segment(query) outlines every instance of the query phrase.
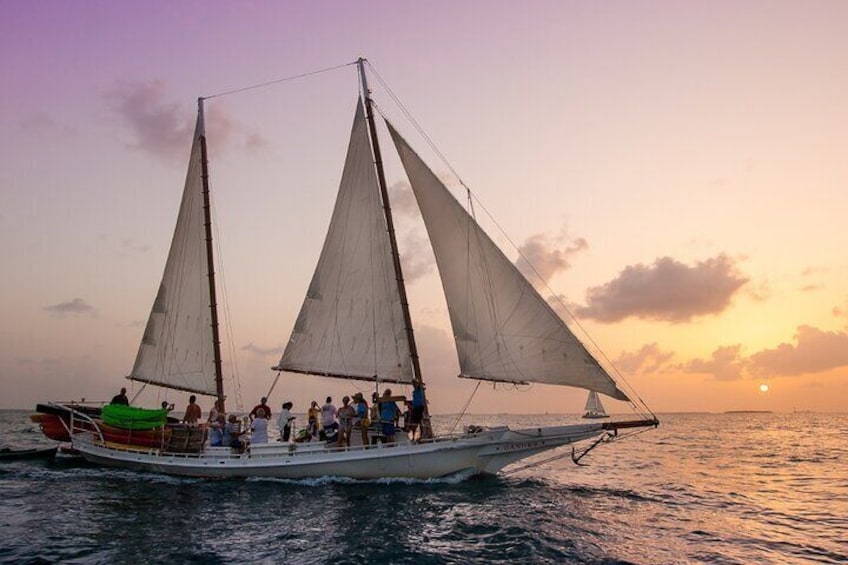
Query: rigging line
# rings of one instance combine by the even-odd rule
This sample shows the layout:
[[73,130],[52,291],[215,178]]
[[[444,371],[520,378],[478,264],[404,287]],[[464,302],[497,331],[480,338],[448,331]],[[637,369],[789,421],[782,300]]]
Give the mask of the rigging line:
[[[373,65],[367,60],[365,60],[369,67],[388,94],[417,131],[457,179],[462,186],[467,188],[458,173],[424,130],[418,123],[407,109],[401,102],[381,76]],[[386,116],[378,109],[379,113],[385,118]]]
[[210,212],[213,218],[213,228],[215,231],[215,242],[217,254],[217,262],[219,274],[218,280],[220,281],[224,314],[226,332],[228,337],[228,347],[230,354],[230,358],[232,369],[232,379],[237,410],[243,410],[243,407],[237,355],[235,349],[235,340],[232,325],[232,318],[228,290],[225,273],[220,233],[218,227],[217,209],[215,203],[213,194],[210,192]]
[[218,93],[200,98],[206,100],[238,93],[246,91],[270,86],[284,82],[290,81],[315,75],[335,70],[358,63],[355,61],[318,70],[290,76],[261,83],[228,91]]
[[135,404],[138,398],[145,389],[146,388],[148,383],[147,382],[143,382],[143,384],[139,390],[135,393],[130,402],[130,404]]
[[460,421],[464,416],[479,388],[482,382],[478,380],[476,385],[474,389],[460,412],[450,430],[449,435],[454,433]]

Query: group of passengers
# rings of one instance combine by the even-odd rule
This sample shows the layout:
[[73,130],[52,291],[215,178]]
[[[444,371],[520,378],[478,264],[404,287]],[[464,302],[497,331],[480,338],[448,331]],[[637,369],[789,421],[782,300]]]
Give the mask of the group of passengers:
[[[331,397],[327,397],[324,405],[319,408],[318,403],[313,400],[307,412],[307,428],[293,437],[292,431],[296,417],[292,415],[293,402],[288,401],[282,403],[277,422],[281,442],[324,441],[342,447],[350,447],[353,429],[359,428],[362,447],[381,440],[389,445],[395,442],[399,421],[402,414],[404,421],[403,430],[410,433],[413,440],[423,420],[425,402],[422,384],[416,383],[413,389],[412,401],[408,403],[404,397],[393,397],[391,389],[385,389],[381,397],[376,391],[372,394],[370,407],[362,392],[342,397],[342,407],[336,408]],[[245,445],[244,437],[249,433],[251,443],[267,443],[272,412],[265,398],[249,412],[244,427],[236,414],[224,415],[222,401],[216,399],[206,423],[212,447],[231,447],[240,451]],[[182,422],[190,426],[201,425],[202,410],[196,401],[196,396],[191,394]],[[113,404],[129,404],[125,388],[111,400]],[[404,413],[398,408],[397,401],[403,401],[406,408]],[[164,402],[163,406],[170,411],[174,407]]]

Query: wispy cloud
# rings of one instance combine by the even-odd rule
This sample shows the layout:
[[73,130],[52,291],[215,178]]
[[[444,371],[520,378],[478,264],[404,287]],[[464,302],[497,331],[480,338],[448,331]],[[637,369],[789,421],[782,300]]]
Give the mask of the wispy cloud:
[[836,317],[844,318],[848,318],[848,299],[846,299],[844,305],[840,306],[834,306],[832,310],[832,314]]
[[265,348],[255,345],[252,341],[246,345],[242,346],[241,350],[255,355],[257,356],[266,357],[273,355],[277,355],[281,354],[282,350],[282,346],[274,346]]
[[693,359],[679,367],[687,372],[694,373],[708,374],[719,380],[728,381],[741,379],[748,361],[742,356],[742,345],[738,345],[723,346],[716,349],[712,354],[711,359]]
[[412,283],[433,272],[435,265],[435,261],[431,247],[427,238],[415,231],[410,231],[404,238],[403,252],[401,256],[404,280],[408,283]]
[[553,239],[544,234],[536,234],[531,236],[518,247],[520,257],[515,263],[516,267],[527,277],[532,280],[538,276],[544,281],[548,281],[559,272],[571,269],[571,260],[573,256],[589,248],[588,243],[584,238],[580,237],[567,243],[565,235]]
[[414,194],[408,182],[404,181],[400,181],[395,183],[389,187],[388,191],[390,195],[390,199],[392,211],[398,214],[402,214],[408,216],[418,216],[418,209]]
[[52,305],[46,306],[45,305],[44,310],[58,317],[63,317],[67,315],[84,315],[82,314],[96,315],[96,309],[80,298],[74,298],[73,300]]
[[656,342],[643,345],[639,350],[632,352],[622,352],[615,362],[617,367],[627,374],[644,374],[657,372],[667,365],[670,360],[674,357],[674,353],[669,351],[663,351]]
[[679,323],[688,321],[696,317],[721,313],[729,306],[735,293],[750,280],[739,271],[734,260],[723,254],[689,266],[669,257],[658,258],[652,265],[639,264],[626,267],[617,278],[601,286],[590,288],[587,292],[587,305],[575,311],[578,316],[594,319],[603,322],[616,322],[631,316],[639,318]]
[[193,117],[178,103],[167,100],[168,87],[166,82],[161,80],[153,80],[145,82],[122,82],[109,91],[106,96],[114,105],[114,109],[127,126],[131,129],[135,139],[134,147],[170,161],[183,157],[192,134]]
[[[112,102],[114,110],[133,135],[135,141],[130,145],[169,162],[177,162],[184,157],[194,129],[195,113],[187,105],[170,100],[167,82],[160,80],[151,80],[144,82],[122,82],[108,91],[105,96]],[[212,149],[239,143],[245,149],[253,151],[266,147],[269,142],[257,132],[249,130],[234,120],[222,102],[206,106],[206,125],[210,139],[214,139]]]

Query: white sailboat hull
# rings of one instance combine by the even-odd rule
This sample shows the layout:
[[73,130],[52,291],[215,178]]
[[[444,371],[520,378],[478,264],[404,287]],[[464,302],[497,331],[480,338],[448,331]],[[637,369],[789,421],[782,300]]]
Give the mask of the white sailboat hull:
[[417,443],[406,443],[375,447],[329,448],[321,444],[257,444],[238,454],[227,448],[209,448],[198,454],[166,453],[158,450],[130,449],[99,441],[94,433],[87,432],[72,436],[72,445],[87,461],[110,466],[182,476],[220,478],[266,477],[296,479],[330,476],[357,479],[402,478],[425,479],[439,478],[461,473],[474,474],[496,474],[507,465],[545,451],[598,436],[604,431],[599,423],[516,430],[499,428],[476,434],[450,437]]

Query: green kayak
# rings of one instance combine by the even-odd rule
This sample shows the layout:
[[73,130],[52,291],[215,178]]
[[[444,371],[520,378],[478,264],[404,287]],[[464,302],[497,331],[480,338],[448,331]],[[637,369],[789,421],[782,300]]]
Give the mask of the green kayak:
[[146,409],[118,404],[110,404],[103,406],[101,417],[104,422],[109,425],[120,428],[134,430],[148,430],[163,426],[166,422],[168,410],[162,409]]

